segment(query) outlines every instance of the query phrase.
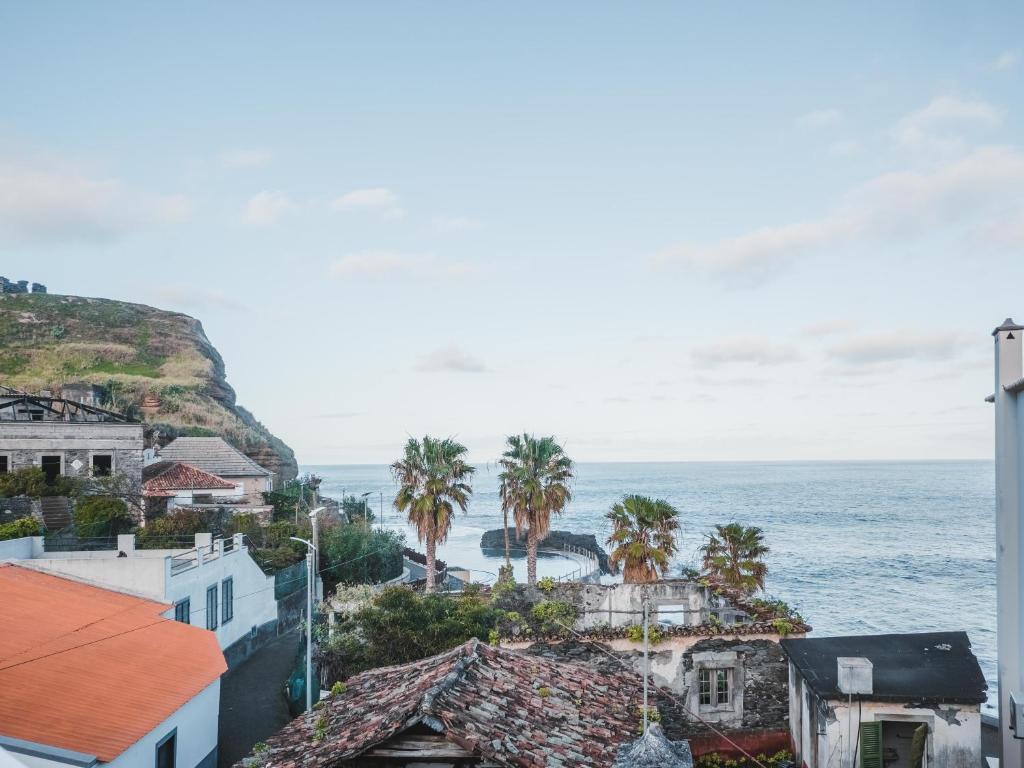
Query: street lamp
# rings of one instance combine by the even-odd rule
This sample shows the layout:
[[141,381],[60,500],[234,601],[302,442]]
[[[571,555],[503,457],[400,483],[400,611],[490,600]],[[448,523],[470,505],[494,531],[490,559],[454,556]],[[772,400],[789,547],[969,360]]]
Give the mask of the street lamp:
[[[306,674],[305,678],[306,696],[306,711],[312,711],[312,626],[313,566],[314,552],[318,551],[312,542],[293,536],[289,539],[305,544],[307,548],[306,560],[307,564],[307,617],[306,640],[307,644],[306,653]],[[309,516],[314,517],[316,511]]]
[[314,552],[314,593],[317,601],[323,601],[322,580],[320,576],[319,559],[319,545],[318,514],[324,511],[326,507],[322,506],[314,509],[308,515],[311,521],[312,535],[312,540]]
[[364,514],[364,524],[368,524],[368,498],[374,491],[369,491],[361,494]]

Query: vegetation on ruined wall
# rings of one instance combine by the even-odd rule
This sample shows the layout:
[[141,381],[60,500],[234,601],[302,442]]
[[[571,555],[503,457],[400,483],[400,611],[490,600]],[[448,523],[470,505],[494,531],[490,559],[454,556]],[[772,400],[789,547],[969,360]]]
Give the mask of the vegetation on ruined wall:
[[776,768],[782,762],[792,762],[792,754],[785,750],[781,750],[771,755],[760,753],[756,755],[756,762],[746,757],[732,758],[727,758],[716,752],[707,753],[696,759],[695,764],[696,768],[761,768]]
[[500,613],[476,587],[457,595],[420,594],[407,587],[388,587],[371,604],[343,617],[336,626],[333,637],[323,639],[318,649],[320,660],[327,684],[371,668],[410,662],[450,650],[474,637],[487,638],[496,625]]
[[23,496],[36,499],[46,496],[76,496],[80,491],[80,484],[73,479],[65,476],[58,476],[52,484],[47,484],[43,470],[37,467],[32,467],[18,470],[0,475],[0,498],[9,498]]
[[0,295],[0,383],[27,391],[58,390],[68,382],[85,382],[103,387],[105,406],[139,418],[143,415],[139,407],[145,395],[155,395],[160,404],[156,412],[144,418],[166,437],[219,435],[243,451],[272,450],[291,475],[295,470],[294,453],[244,409],[236,405],[233,391],[224,379],[224,362],[204,334],[200,323],[186,315],[118,301],[46,294]]

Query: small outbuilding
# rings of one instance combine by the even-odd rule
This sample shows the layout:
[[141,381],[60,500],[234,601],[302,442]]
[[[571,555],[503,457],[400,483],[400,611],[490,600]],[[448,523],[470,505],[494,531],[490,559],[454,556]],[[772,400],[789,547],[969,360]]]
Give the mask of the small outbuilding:
[[857,765],[867,768],[975,768],[982,763],[980,706],[986,701],[987,685],[966,632],[930,632],[923,633],[784,639],[780,643],[789,661],[790,730],[797,760],[809,768],[827,768],[831,765]]

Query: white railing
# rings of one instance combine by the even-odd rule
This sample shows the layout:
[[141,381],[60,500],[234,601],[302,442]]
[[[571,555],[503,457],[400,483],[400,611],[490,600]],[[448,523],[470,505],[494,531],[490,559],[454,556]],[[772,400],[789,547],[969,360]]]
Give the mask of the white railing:
[[228,539],[217,539],[207,544],[201,544],[189,550],[169,557],[170,563],[169,567],[171,576],[177,575],[193,568],[200,567],[205,563],[230,555],[242,549],[241,534],[237,534],[233,537]]

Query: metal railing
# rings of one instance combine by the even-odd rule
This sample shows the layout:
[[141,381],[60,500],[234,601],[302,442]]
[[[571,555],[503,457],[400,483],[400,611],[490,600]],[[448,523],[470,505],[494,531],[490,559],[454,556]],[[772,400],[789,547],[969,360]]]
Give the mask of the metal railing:
[[558,583],[565,582],[580,581],[591,576],[596,572],[600,572],[600,563],[598,557],[591,551],[569,544],[564,546],[562,550],[558,550],[558,552],[566,552],[584,557],[587,562],[567,574],[563,574],[555,579]]
[[172,576],[178,574],[237,551],[233,539],[216,539],[209,545],[202,545],[191,549],[185,552],[170,556],[170,570]]

